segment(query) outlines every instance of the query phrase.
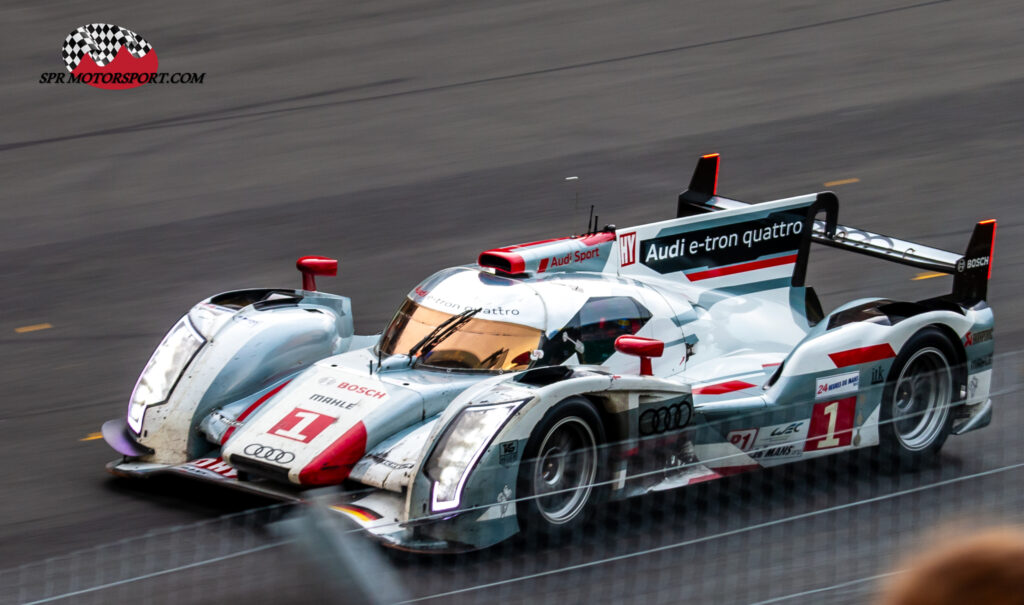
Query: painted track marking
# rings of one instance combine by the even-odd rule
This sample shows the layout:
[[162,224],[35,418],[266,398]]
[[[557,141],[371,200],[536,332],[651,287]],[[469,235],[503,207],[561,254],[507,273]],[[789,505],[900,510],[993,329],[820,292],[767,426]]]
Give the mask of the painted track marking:
[[50,323],[42,323],[38,324],[35,324],[19,327],[14,330],[17,333],[26,333],[43,330],[49,329],[53,327]]
[[848,179],[843,179],[826,182],[823,185],[827,187],[838,186],[856,183],[860,182],[860,178],[846,178]]

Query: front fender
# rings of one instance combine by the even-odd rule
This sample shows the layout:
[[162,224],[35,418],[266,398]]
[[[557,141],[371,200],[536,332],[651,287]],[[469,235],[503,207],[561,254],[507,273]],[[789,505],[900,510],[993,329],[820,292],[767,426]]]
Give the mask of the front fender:
[[[580,395],[594,399],[603,414],[618,414],[626,418],[637,408],[640,395],[645,391],[655,397],[671,397],[690,393],[689,386],[653,377],[631,376],[616,376],[598,369],[576,368],[571,377],[542,386],[523,384],[517,380],[522,374],[491,379],[469,390],[454,401],[437,423],[408,486],[406,505],[408,520],[422,537],[481,548],[494,544],[518,532],[519,524],[516,516],[517,480],[524,450],[534,429],[554,406],[569,397]],[[431,510],[432,480],[423,473],[442,433],[462,411],[472,406],[511,401],[524,398],[526,402],[491,436],[464,483],[458,509],[439,513]]]
[[206,341],[185,368],[166,401],[145,408],[141,434],[135,438],[140,443],[154,452],[141,458],[145,461],[176,465],[206,453],[211,447],[194,427],[214,409],[249,396],[304,369],[320,359],[346,351],[354,341],[350,302],[348,298],[317,292],[278,290],[246,290],[217,295],[198,304],[190,311],[189,318],[217,307],[220,312],[216,320],[203,325],[199,330]]

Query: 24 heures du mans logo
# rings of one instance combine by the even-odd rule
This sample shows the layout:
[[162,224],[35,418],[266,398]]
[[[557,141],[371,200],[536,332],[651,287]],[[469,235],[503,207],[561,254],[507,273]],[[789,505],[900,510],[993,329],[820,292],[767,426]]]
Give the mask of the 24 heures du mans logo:
[[103,89],[122,89],[133,88],[147,84],[202,84],[207,74],[190,72],[159,72],[157,53],[153,46],[139,34],[126,28],[110,24],[94,23],[79,27],[66,37],[61,55],[67,72],[43,72],[38,82],[45,84],[84,84]]

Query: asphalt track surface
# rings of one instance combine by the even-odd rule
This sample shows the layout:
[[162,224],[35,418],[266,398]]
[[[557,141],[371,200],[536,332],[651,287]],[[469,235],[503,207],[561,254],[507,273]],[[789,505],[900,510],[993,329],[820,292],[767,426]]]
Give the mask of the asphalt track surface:
[[[192,303],[212,293],[247,286],[298,285],[294,258],[307,253],[340,257],[340,276],[320,286],[352,297],[358,332],[379,332],[410,286],[439,267],[469,262],[488,247],[579,232],[593,203],[602,223],[633,224],[669,218],[698,154],[722,152],[720,192],[753,202],[826,189],[839,180],[840,222],[961,251],[976,220],[999,219],[990,299],[997,315],[997,350],[1024,349],[1024,317],[1015,305],[1021,292],[1024,101],[1024,7],[1018,2],[889,2],[731,1],[710,3],[402,1],[297,4],[259,1],[241,7],[200,2],[125,5],[108,2],[3,5],[0,14],[5,27],[0,122],[0,245],[1,459],[0,567],[8,567],[162,527],[258,506],[261,501],[178,483],[131,484],[107,478],[101,467],[114,455],[101,441],[80,441],[123,411],[138,372],[161,335]],[[98,21],[120,24],[144,35],[159,53],[161,71],[206,72],[205,83],[114,91],[37,83],[40,72],[63,70],[58,53],[65,35],[79,25]],[[856,296],[923,297],[949,288],[948,278],[913,280],[917,271],[818,250],[809,277],[828,309]],[[791,552],[787,567],[771,566],[772,541],[750,540],[742,558],[722,558],[721,603],[754,601],[819,585],[800,572],[820,558]],[[1020,459],[1021,415],[1006,415],[987,429],[949,442],[942,462],[962,475]],[[605,598],[641,593],[673,599],[674,566],[708,553],[680,547],[655,570],[625,563],[585,582],[609,586]],[[858,507],[815,529],[815,544],[847,543],[858,526],[857,561],[891,556],[890,532],[875,528],[870,507]],[[958,494],[959,511],[982,508],[1024,487],[1024,473],[1010,472]],[[437,593],[436,566],[401,560],[399,567],[413,594]],[[479,581],[488,581],[487,569],[535,571],[536,564],[505,551],[480,557]],[[679,524],[637,524],[638,542],[673,544],[686,532]],[[751,495],[750,506],[769,505],[774,518],[807,511],[807,501]],[[940,516],[942,499],[921,497],[914,502],[913,520]],[[519,600],[544,586],[524,581],[501,590],[504,600]],[[554,566],[584,548],[569,546],[540,553]],[[1020,358],[1005,360],[1005,385],[1020,379]],[[828,580],[840,582],[856,577],[833,567]],[[591,544],[591,558],[618,551]],[[46,323],[51,328],[19,333],[18,328]]]

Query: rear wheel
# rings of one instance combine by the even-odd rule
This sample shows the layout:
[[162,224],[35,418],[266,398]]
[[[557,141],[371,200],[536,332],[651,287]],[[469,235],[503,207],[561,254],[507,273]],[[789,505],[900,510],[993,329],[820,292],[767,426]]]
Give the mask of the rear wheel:
[[521,524],[525,530],[553,530],[560,532],[580,526],[591,511],[594,502],[603,498],[604,486],[594,485],[600,481],[603,458],[604,431],[598,414],[590,402],[580,396],[565,400],[554,407],[534,430],[524,451],[524,458],[519,471],[517,513]]
[[883,395],[879,430],[883,459],[901,468],[915,469],[936,458],[951,429],[956,381],[952,364],[956,357],[952,344],[942,333],[932,327],[916,333],[905,345],[893,364]]

